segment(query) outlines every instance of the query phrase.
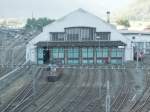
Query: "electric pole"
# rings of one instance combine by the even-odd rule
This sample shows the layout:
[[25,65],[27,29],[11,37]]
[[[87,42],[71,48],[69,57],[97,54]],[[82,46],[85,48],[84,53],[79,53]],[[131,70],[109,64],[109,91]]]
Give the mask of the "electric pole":
[[109,79],[107,82],[107,89],[106,102],[106,112],[110,112],[110,88]]

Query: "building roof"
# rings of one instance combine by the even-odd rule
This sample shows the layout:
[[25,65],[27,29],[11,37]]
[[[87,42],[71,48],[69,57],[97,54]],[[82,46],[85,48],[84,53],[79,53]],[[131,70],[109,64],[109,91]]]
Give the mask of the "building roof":
[[[146,31],[140,31],[126,30],[120,30],[120,34],[121,33],[125,36],[131,39],[132,41],[137,42],[150,42],[150,32]],[[134,36],[134,40],[133,38]]]
[[78,47],[100,47],[98,46],[103,47],[115,47],[122,46],[126,46],[126,44],[120,41],[70,41],[72,42],[68,41],[60,41],[58,42],[39,42],[35,45],[38,47],[61,47],[59,46],[64,47],[75,47],[73,46]]
[[124,36],[120,34],[120,32],[114,27],[108,23],[96,16],[82,9],[78,9],[59,19],[54,22],[53,23],[46,26],[44,28],[42,33],[30,41],[30,42],[28,43],[33,45],[40,41],[49,41],[50,37],[49,32],[64,32],[65,28],[70,27],[92,27],[96,28],[96,32],[111,32],[111,40],[118,41],[116,40],[120,40],[126,43],[128,43],[126,42],[131,40],[127,38],[124,38]]
[[85,27],[94,27],[98,30],[96,31],[106,31],[111,30],[112,26],[100,18],[80,8],[81,9],[78,9],[61,18],[54,22],[55,23],[50,24],[45,27],[44,26],[44,30],[48,30],[52,32],[64,32],[64,28],[68,27],[72,27],[76,26],[80,27],[84,26]]
[[120,33],[126,35],[140,35],[138,34],[143,35],[150,35],[150,32],[148,31],[142,31],[130,30],[119,30]]

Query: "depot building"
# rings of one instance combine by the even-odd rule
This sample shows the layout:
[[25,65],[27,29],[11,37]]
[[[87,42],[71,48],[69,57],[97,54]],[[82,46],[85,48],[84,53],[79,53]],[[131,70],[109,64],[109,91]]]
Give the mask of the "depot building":
[[96,16],[82,9],[78,9],[48,25],[44,28],[42,33],[30,41],[27,46],[26,51],[26,61],[30,61],[35,63],[38,64],[49,64],[60,63],[66,65],[81,65],[102,64],[120,64],[124,62],[129,60],[133,60],[133,50],[130,44],[131,44],[130,40],[126,38],[117,31],[113,26]]

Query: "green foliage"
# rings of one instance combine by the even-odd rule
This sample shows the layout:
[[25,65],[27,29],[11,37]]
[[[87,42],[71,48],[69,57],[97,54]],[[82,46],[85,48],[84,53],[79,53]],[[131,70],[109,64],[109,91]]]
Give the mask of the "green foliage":
[[26,22],[25,29],[28,30],[42,30],[44,26],[45,26],[53,22],[54,20],[49,19],[44,17],[45,18],[41,18],[35,19],[36,18],[29,19],[31,18],[27,19],[27,24]]
[[130,26],[129,20],[125,19],[120,19],[116,21],[118,23],[116,24],[122,25],[127,27],[131,27]]

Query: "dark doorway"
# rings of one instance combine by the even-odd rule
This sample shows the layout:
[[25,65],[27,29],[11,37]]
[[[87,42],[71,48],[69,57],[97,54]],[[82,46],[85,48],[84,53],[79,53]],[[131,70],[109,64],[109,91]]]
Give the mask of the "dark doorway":
[[43,54],[43,58],[44,64],[48,64],[50,61],[50,50],[46,48],[44,48]]

